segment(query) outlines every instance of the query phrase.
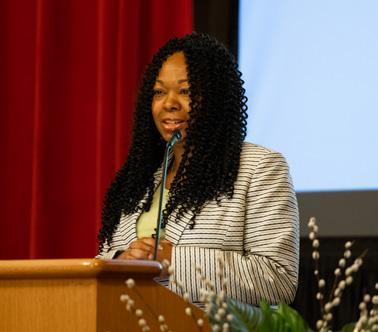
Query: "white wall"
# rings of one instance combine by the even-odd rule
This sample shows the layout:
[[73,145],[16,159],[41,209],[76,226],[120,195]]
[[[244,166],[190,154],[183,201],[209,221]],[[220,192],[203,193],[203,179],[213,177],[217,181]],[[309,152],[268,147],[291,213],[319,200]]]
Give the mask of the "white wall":
[[274,149],[283,153],[289,162],[295,186],[297,191],[355,190],[378,189],[378,0],[240,0],[239,35],[239,61],[249,100],[248,140]]

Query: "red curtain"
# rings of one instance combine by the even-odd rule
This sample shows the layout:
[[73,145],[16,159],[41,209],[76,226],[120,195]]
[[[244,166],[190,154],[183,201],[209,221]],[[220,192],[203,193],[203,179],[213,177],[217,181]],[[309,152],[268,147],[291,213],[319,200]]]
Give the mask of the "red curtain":
[[125,159],[129,143],[134,99],[141,73],[153,53],[170,37],[183,35],[192,31],[192,0],[53,0],[0,0],[0,145],[1,151],[0,174],[0,259],[36,258],[93,257],[97,250],[97,233],[100,226],[103,195],[112,178]]

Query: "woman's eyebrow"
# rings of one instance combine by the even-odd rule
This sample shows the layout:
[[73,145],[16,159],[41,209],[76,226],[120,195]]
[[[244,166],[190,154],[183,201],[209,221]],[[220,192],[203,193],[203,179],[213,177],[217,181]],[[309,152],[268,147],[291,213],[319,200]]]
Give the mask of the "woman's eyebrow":
[[[188,79],[181,79],[177,81],[179,84],[186,82],[188,82]],[[164,81],[158,79],[157,78],[156,83],[160,83],[160,84],[164,85]]]

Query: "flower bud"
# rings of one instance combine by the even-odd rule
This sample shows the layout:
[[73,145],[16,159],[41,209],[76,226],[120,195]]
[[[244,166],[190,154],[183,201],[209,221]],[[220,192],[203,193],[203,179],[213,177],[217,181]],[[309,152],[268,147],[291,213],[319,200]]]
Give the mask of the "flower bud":
[[142,317],[143,315],[143,311],[140,309],[136,309],[135,314],[137,317]]
[[311,217],[308,223],[308,227],[312,227],[316,224],[316,220],[315,217]]
[[332,304],[329,302],[327,302],[324,307],[325,311],[328,312],[332,309]]
[[315,260],[318,260],[320,256],[319,252],[318,251],[314,251],[312,254],[312,258]]
[[350,250],[346,250],[344,253],[344,257],[348,259],[349,258],[351,257],[351,251]]
[[345,248],[348,249],[350,249],[353,243],[351,241],[347,241],[345,244]]
[[339,267],[344,268],[346,264],[346,260],[343,258],[342,257],[339,261]]
[[352,284],[353,280],[353,277],[352,276],[348,276],[345,281],[346,281],[347,286],[348,285]]
[[135,281],[131,278],[130,278],[125,281],[127,282],[125,282],[128,288],[133,288],[135,285]]

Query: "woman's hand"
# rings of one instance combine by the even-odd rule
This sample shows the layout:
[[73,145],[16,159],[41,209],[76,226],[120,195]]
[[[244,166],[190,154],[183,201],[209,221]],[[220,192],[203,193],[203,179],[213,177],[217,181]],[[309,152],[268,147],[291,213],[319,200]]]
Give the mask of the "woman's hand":
[[[145,237],[134,241],[130,243],[129,248],[127,249],[121,254],[116,259],[128,259],[133,260],[138,259],[143,260],[152,260],[154,251],[155,239],[149,237]],[[160,240],[159,244],[157,256],[157,260],[161,262],[164,260],[171,262],[172,243],[167,240]]]
[[151,243],[150,239],[153,240],[152,238],[141,238],[130,243],[129,247],[121,254],[116,258],[118,259],[122,259],[137,260],[135,259],[145,260],[150,259],[149,257],[153,251],[154,243]]

